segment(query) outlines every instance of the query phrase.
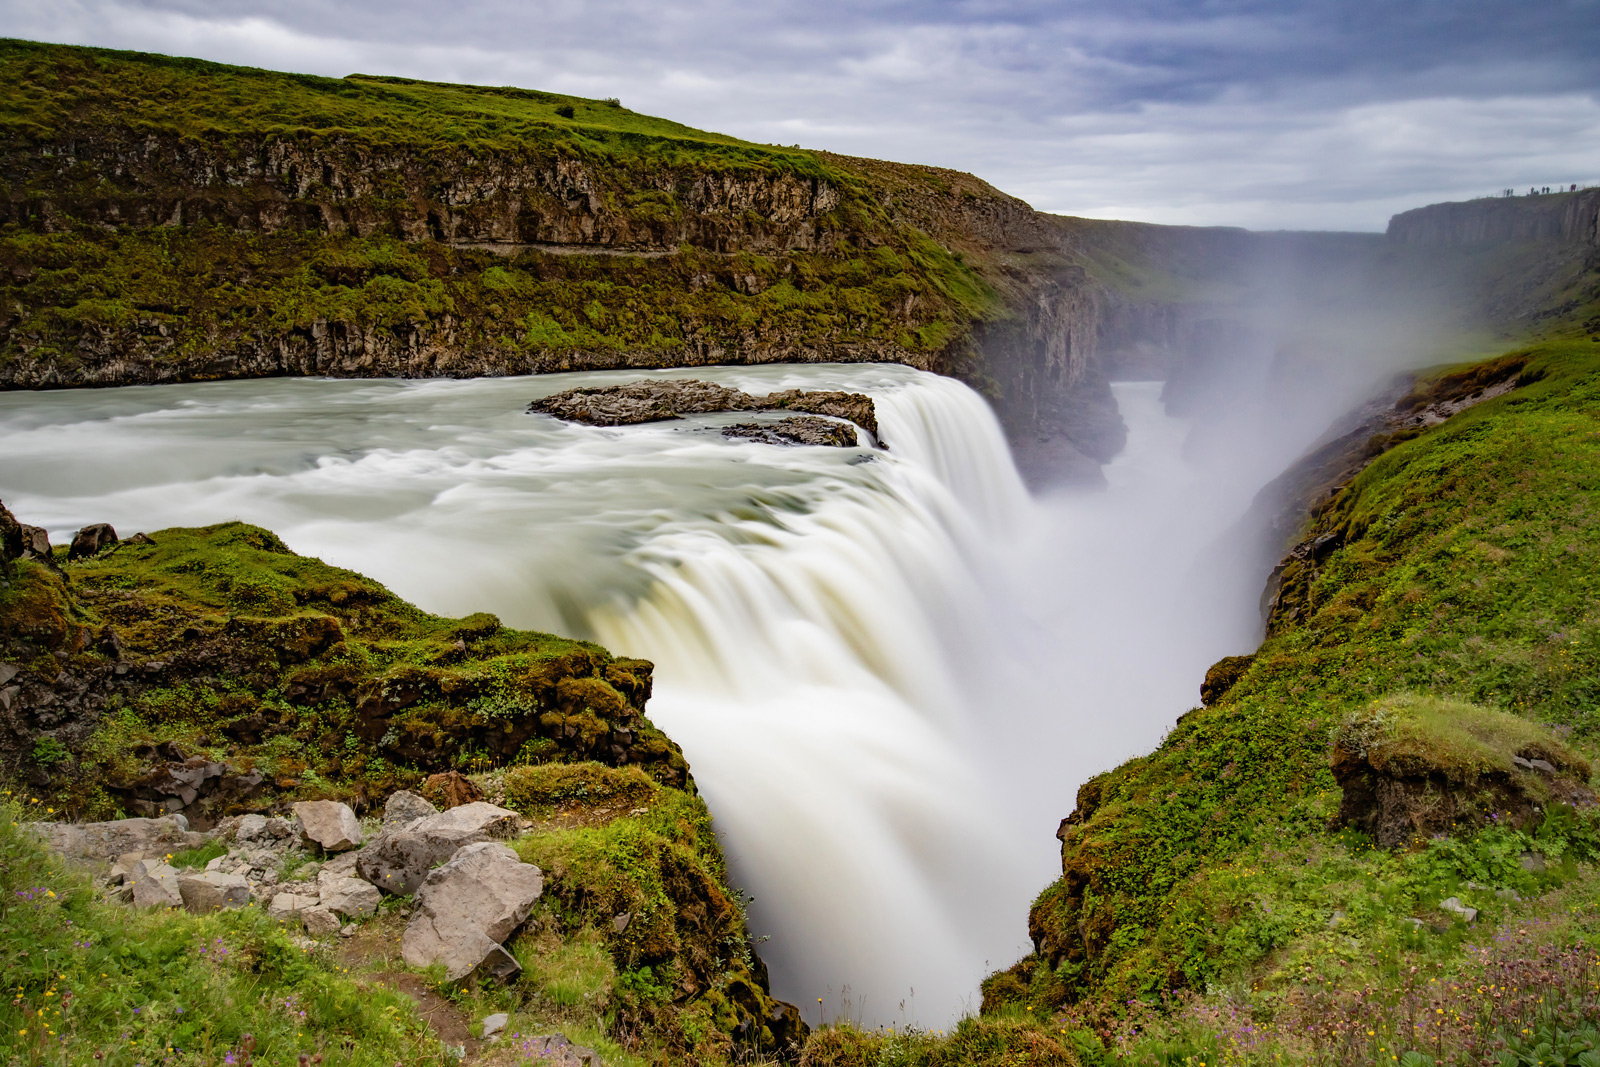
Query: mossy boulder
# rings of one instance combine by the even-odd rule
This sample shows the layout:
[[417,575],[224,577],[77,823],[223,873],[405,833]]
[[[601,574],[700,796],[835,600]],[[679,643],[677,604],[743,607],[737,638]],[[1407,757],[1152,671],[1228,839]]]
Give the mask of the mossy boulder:
[[1348,718],[1335,738],[1331,763],[1343,796],[1334,825],[1362,830],[1382,847],[1400,847],[1417,840],[1501,821],[1520,829],[1536,824],[1550,805],[1593,806],[1597,799],[1588,784],[1592,770],[1589,762],[1537,723],[1475,704],[1402,693],[1376,702]]

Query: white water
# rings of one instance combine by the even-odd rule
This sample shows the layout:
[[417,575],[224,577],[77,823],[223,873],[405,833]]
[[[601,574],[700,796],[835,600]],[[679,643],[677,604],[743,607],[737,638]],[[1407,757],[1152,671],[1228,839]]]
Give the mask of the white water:
[[0,496],[23,521],[46,526],[57,541],[88,521],[111,521],[121,533],[239,518],[275,529],[295,550],[364,572],[435,613],[496,612],[509,624],[593,637],[617,653],[650,657],[659,667],[649,715],[681,744],[716,818],[737,880],[757,898],[751,914],[780,997],[866,1021],[941,1024],[975,1005],[977,980],[1025,952],[1027,903],[1060,869],[1053,832],[1083,778],[1153,744],[1187,706],[1206,664],[1249,643],[1251,589],[1222,604],[1196,578],[1202,548],[1242,511],[1246,499],[1180,458],[1185,427],[1162,416],[1153,383],[1116,387],[1133,434],[1104,494],[1029,500],[985,403],[963,385],[898,366],[814,366],[696,370],[693,374],[759,393],[790,386],[871,392],[889,450],[772,447],[722,439],[718,427],[750,416],[719,416],[616,430],[574,426],[520,413],[529,399],[580,384],[646,376],[585,374],[457,382],[278,380],[0,396]]

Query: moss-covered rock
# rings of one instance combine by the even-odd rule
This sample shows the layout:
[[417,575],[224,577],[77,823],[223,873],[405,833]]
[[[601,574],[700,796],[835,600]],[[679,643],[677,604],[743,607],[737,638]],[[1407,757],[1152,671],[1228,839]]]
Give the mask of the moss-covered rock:
[[[165,530],[65,566],[60,575],[27,560],[0,593],[0,655],[20,668],[0,719],[0,768],[54,794],[73,812],[96,816],[183,809],[202,823],[245,808],[264,810],[304,796],[340,796],[361,807],[440,771],[484,769],[514,761],[580,759],[639,766],[661,783],[693,789],[680,750],[644,717],[652,665],[611,655],[593,644],[505,628],[489,614],[454,620],[424,614],[359,574],[293,554],[268,530],[231,523],[197,530]],[[200,756],[260,780],[249,796],[205,797],[194,807],[159,787],[163,767]],[[32,755],[47,738],[53,756],[47,767]]]

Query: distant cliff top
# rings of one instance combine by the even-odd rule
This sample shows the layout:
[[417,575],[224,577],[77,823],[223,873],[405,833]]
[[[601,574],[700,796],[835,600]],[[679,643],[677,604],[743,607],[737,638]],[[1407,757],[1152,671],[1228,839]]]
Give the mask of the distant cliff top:
[[1484,198],[1470,201],[1434,204],[1395,215],[1387,226],[1388,239],[1407,244],[1443,246],[1463,246],[1515,242],[1552,242],[1600,245],[1600,187],[1576,191],[1524,196]]

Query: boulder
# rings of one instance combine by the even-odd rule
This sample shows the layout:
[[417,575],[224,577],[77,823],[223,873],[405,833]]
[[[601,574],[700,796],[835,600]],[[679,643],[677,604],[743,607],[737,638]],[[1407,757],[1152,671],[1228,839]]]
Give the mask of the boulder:
[[85,526],[76,533],[69,549],[69,560],[78,560],[92,557],[107,548],[117,543],[118,539],[114,529],[110,524],[98,523]]
[[140,908],[162,907],[175,908],[183,906],[183,899],[180,888],[178,871],[163,861],[157,860],[143,860],[135,864],[129,880],[132,886],[132,903]]
[[340,921],[330,909],[318,906],[299,911],[299,915],[306,932],[315,937],[329,936],[337,933],[340,928]]
[[22,557],[32,559],[54,567],[54,561],[47,531],[40,527],[22,524],[21,529]]
[[416,820],[438,813],[438,808],[420,795],[404,790],[400,790],[391,795],[385,803],[382,825],[384,831],[403,829]]
[[296,802],[291,809],[300,822],[303,837],[328,852],[339,852],[359,847],[363,838],[358,821],[348,805],[333,801]]
[[524,922],[542,891],[543,877],[538,867],[522,863],[513,850],[496,842],[481,842],[462,847],[448,863],[430,873],[416,894],[417,908],[402,937],[402,955],[408,965],[419,968],[442,962],[449,980],[459,980],[475,973],[503,979],[516,975],[521,968],[501,944]]
[[281,921],[295,917],[303,911],[319,906],[319,896],[285,892],[273,895],[268,907],[268,915],[273,919]]
[[422,796],[439,807],[447,809],[483,800],[484,795],[479,787],[459,772],[451,771],[430,776],[421,787]]
[[365,918],[374,914],[381,897],[377,888],[367,882],[357,878],[337,877],[324,884],[319,883],[321,906],[333,912],[349,918]]
[[207,913],[223,909],[233,909],[245,907],[251,900],[251,890],[247,879],[240,875],[209,871],[200,875],[183,874],[177,878],[183,907],[190,912]]
[[49,848],[65,857],[77,859],[111,860],[129,853],[163,855],[199,847],[207,840],[203,834],[189,832],[186,819],[176,815],[153,819],[134,818],[87,824],[52,823],[36,823],[28,825],[44,839]]
[[403,830],[382,834],[356,855],[356,870],[359,876],[383,891],[396,895],[410,895],[415,893],[432,869],[450,860],[461,847],[485,840],[484,834],[468,831],[443,828],[429,831]]
[[521,824],[521,817],[514,811],[478,800],[427,817],[411,826],[410,830],[417,833],[444,832],[480,833],[487,837],[501,837],[513,835]]
[[14,572],[13,561],[22,557],[24,550],[24,528],[4,505],[0,502],[0,575],[11,576]]

